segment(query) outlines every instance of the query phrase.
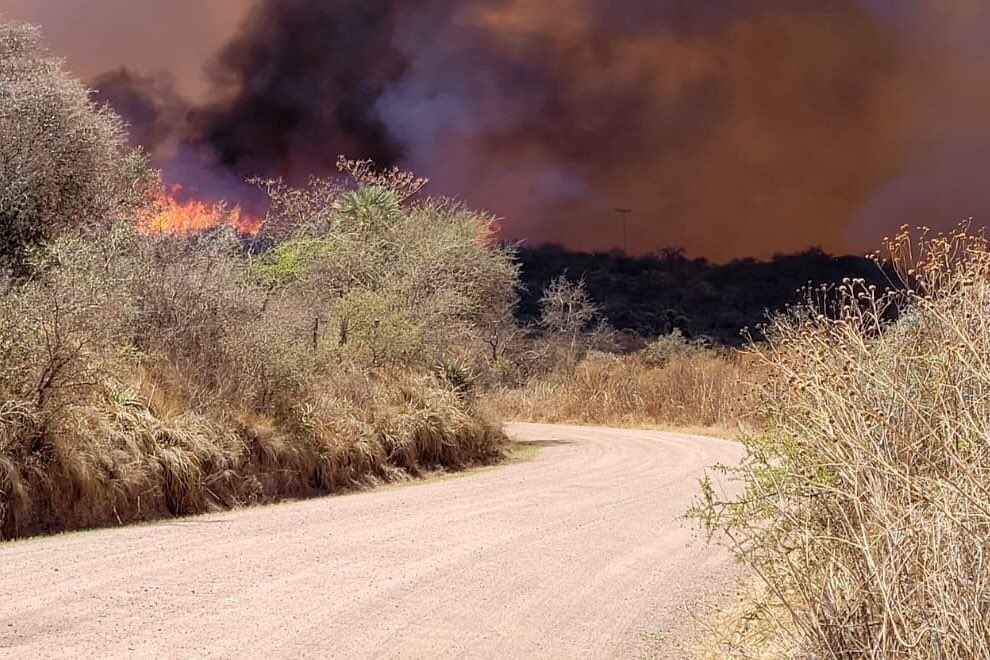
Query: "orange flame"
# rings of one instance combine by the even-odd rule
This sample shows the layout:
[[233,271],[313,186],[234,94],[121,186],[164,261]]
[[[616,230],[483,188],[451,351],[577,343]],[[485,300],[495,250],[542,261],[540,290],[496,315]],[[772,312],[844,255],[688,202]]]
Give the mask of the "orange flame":
[[159,198],[155,200],[151,211],[139,224],[140,229],[149,233],[156,232],[183,234],[205,231],[221,225],[230,224],[240,233],[254,235],[259,231],[261,219],[242,210],[240,206],[226,207],[222,204],[213,204],[196,200],[179,201],[183,188],[180,184],[175,184],[162,191]]

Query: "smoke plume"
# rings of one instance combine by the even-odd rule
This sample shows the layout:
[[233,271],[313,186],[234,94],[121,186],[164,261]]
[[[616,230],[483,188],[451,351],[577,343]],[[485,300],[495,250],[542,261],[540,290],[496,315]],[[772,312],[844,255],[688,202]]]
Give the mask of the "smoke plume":
[[[211,195],[243,196],[245,176],[280,176],[296,183],[332,171],[338,154],[411,168],[433,180],[432,190],[456,196],[504,217],[505,237],[560,242],[579,249],[610,249],[623,241],[617,208],[629,209],[628,250],[641,253],[671,247],[718,259],[822,246],[832,250],[862,249],[920,208],[951,221],[990,208],[990,197],[976,181],[978,169],[988,163],[990,80],[980,65],[988,11],[972,0],[540,0],[259,0],[235,13],[238,31],[215,47],[201,92],[178,94],[162,79],[120,70],[95,80],[102,94],[135,126],[135,139],[148,146],[167,175]],[[965,102],[945,110],[942,99]]]

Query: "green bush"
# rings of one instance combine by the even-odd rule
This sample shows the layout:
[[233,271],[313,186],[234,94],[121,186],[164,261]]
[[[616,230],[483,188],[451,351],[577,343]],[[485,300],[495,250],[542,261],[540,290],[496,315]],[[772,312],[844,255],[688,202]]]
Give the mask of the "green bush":
[[511,319],[518,286],[518,273],[512,250],[491,243],[491,218],[448,200],[410,196],[400,173],[374,177],[362,169],[353,189],[318,180],[302,191],[270,185],[274,207],[268,223],[277,230],[272,248],[253,266],[256,276],[273,298],[297,301],[310,312],[311,343],[317,348],[322,342],[347,350],[356,349],[373,365],[401,363],[427,368],[447,358],[465,359],[490,371],[496,356],[490,357],[489,341],[495,330]]
[[350,349],[364,355],[372,366],[423,364],[424,344],[416,324],[394,297],[382,292],[363,289],[357,289],[343,296],[333,308],[333,316],[339,320],[341,347],[346,350]]
[[680,330],[675,330],[669,334],[662,336],[651,342],[638,353],[641,360],[648,366],[654,368],[662,368],[672,362],[702,353],[709,347],[706,341],[697,339],[692,340],[685,337]]

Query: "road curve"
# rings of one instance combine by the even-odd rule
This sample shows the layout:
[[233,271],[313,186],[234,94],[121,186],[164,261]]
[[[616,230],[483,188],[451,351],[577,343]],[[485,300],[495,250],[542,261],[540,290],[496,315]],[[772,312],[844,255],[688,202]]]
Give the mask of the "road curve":
[[404,487],[123,528],[0,544],[0,657],[36,657],[585,658],[681,656],[672,642],[657,652],[656,639],[676,637],[689,618],[690,606],[730,585],[735,572],[726,554],[706,546],[682,516],[697,490],[696,481],[709,463],[735,461],[742,452],[736,443],[672,433],[522,424],[509,426],[513,436],[544,445],[536,459],[455,478]]

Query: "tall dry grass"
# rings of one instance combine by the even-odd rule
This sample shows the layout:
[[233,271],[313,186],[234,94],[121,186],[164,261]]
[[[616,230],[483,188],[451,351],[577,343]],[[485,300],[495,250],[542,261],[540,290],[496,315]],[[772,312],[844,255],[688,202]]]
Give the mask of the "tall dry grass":
[[500,415],[511,420],[557,423],[595,424],[616,426],[709,427],[729,431],[747,423],[747,404],[750,388],[747,384],[746,369],[741,358],[733,353],[699,348],[678,353],[660,361],[651,358],[649,350],[626,356],[592,352],[572,369],[559,369],[533,379],[521,387],[503,387],[493,393],[488,404]]
[[301,406],[291,422],[244,407],[198,412],[162,392],[160,375],[141,374],[130,384],[108,381],[94,388],[89,399],[67,406],[56,416],[47,416],[9,402],[0,407],[0,515],[2,538],[131,522],[344,491],[408,478],[429,470],[454,469],[498,459],[504,440],[499,426],[478,414],[455,393],[430,378],[401,372],[376,375],[343,367],[337,380]]
[[[990,298],[990,252],[985,238],[960,232],[947,236],[895,237],[885,249],[907,289],[886,294],[855,280],[844,283],[831,310],[810,304],[772,322],[768,342],[752,351],[768,372],[764,401],[767,429],[747,439],[748,458],[740,468],[728,471],[741,483],[741,495],[723,499],[706,484],[705,502],[697,510],[712,531],[722,531],[739,558],[767,583],[772,602],[765,608],[776,645],[795,657],[870,658],[990,658]],[[756,655],[759,649],[734,648],[742,656]]]

